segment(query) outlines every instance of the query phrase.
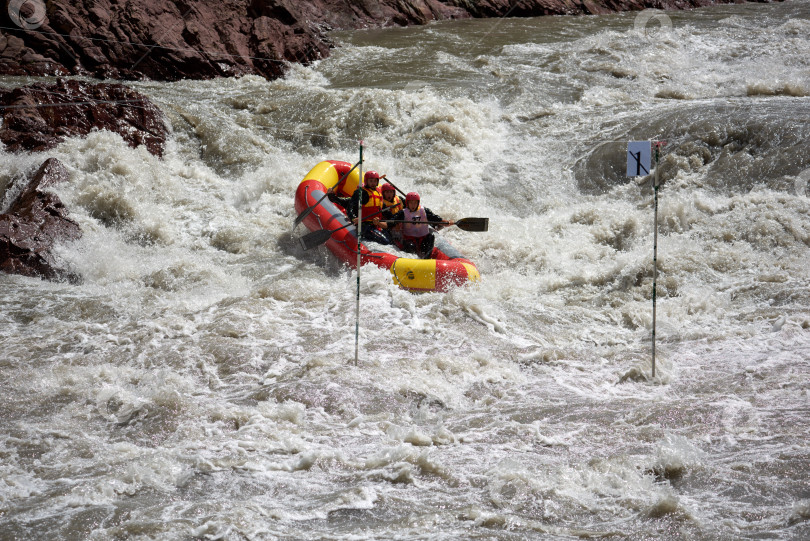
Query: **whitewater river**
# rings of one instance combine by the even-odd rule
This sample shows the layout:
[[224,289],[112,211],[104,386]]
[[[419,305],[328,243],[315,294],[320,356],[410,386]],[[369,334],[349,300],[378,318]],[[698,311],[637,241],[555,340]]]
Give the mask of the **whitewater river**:
[[[60,262],[83,277],[78,286],[0,274],[0,539],[6,540],[541,539],[806,539],[810,537],[810,49],[810,1],[716,7],[644,20],[647,14],[467,21],[337,34],[335,54],[311,67],[292,67],[285,79],[132,84],[162,107],[172,131],[164,159],[130,148],[116,135],[100,131],[34,156],[1,153],[0,190],[10,189],[51,155],[66,163],[73,181],[57,192],[85,232],[81,240],[58,248]],[[385,270],[365,267],[361,273],[360,362],[354,366],[355,276],[323,249],[302,253],[293,230],[293,191],[309,169],[324,158],[356,162],[362,138],[367,167],[385,174],[405,191],[418,190],[427,206],[446,218],[489,217],[486,234],[449,229],[440,233],[479,266],[481,283],[444,294],[412,294],[397,288]],[[656,375],[651,377],[653,201],[650,179],[625,177],[627,141],[664,140],[660,165]],[[31,81],[5,77],[4,86]]]

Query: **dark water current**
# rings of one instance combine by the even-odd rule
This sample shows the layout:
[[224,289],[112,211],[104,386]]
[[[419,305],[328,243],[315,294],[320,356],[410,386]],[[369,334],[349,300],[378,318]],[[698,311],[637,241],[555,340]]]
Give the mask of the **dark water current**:
[[[810,202],[810,1],[767,5],[737,5],[674,13],[451,22],[416,28],[363,31],[333,36],[343,46],[314,67],[292,67],[286,79],[134,84],[159,104],[172,128],[171,140],[163,161],[105,131],[66,141],[47,155],[13,155],[1,151],[0,192],[6,192],[51,154],[67,164],[73,181],[57,191],[85,232],[81,241],[59,247],[58,258],[84,279],[80,286],[0,275],[0,539],[130,540],[409,539],[810,539]],[[430,209],[446,217],[489,216],[489,233],[441,232],[482,271],[479,285],[442,294],[413,295],[396,288],[382,269],[363,269],[361,291],[360,364],[353,365],[355,279],[325,251],[301,252],[292,232],[294,187],[323,158],[356,161],[359,138],[365,142],[367,166],[386,174],[405,191],[419,190]],[[649,139],[665,140],[660,167],[656,377],[651,377],[653,199],[649,180],[624,177],[626,142]]]

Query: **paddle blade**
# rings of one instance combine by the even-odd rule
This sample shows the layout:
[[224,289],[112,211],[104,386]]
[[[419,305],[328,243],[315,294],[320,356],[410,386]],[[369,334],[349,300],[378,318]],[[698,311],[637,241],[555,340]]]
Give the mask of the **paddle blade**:
[[488,231],[488,226],[489,218],[477,218],[471,217],[461,219],[455,222],[454,225],[465,231],[476,232],[484,232]]
[[319,230],[306,234],[299,239],[302,247],[305,251],[321,245],[330,239],[333,231],[328,230]]

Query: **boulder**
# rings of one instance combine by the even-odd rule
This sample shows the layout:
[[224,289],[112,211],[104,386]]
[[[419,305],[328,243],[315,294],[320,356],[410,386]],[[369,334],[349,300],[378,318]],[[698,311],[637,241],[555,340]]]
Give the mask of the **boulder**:
[[8,273],[54,280],[65,279],[76,281],[77,277],[69,272],[59,268],[52,254],[52,248],[56,242],[75,240],[81,237],[80,226],[68,216],[68,211],[56,195],[44,190],[49,186],[69,180],[69,174],[63,164],[54,158],[49,158],[40,167],[17,198],[12,203],[6,213],[0,215],[0,270]]
[[43,151],[54,147],[66,137],[87,135],[90,131],[104,129],[119,133],[131,147],[143,145],[152,153],[161,157],[168,133],[162,112],[145,96],[121,84],[93,84],[72,80],[58,80],[55,84],[38,83],[14,89],[0,89],[0,105],[4,105],[0,133],[0,139],[9,151]]

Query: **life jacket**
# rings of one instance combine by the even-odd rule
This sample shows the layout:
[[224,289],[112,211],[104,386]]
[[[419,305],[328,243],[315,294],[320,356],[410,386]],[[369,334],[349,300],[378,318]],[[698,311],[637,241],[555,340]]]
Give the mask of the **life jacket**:
[[375,218],[379,218],[381,217],[379,213],[383,206],[383,197],[378,189],[371,190],[367,188],[363,187],[363,190],[369,195],[368,202],[363,205],[362,208],[363,222],[371,221]]
[[[416,212],[411,212],[409,208],[404,208],[403,210],[405,217],[406,223],[403,224],[403,235],[406,237],[425,237],[430,231],[429,226],[424,208],[421,205]],[[419,223],[410,223],[413,221],[421,222]]]
[[382,200],[383,209],[389,211],[392,216],[396,214],[404,208],[403,202],[399,197],[395,195],[393,201]]

